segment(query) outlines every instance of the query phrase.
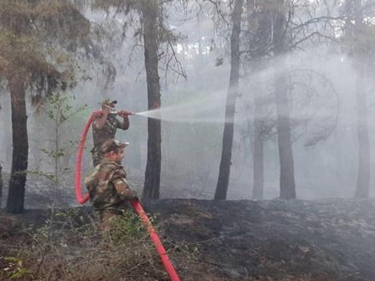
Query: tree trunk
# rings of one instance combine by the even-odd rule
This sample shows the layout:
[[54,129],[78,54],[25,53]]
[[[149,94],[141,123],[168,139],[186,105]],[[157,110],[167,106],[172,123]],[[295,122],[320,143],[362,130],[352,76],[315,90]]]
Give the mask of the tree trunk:
[[232,17],[233,27],[230,41],[231,43],[231,67],[229,87],[226,104],[225,119],[221,160],[217,185],[214,200],[225,200],[227,195],[228,186],[230,174],[230,170],[232,150],[233,136],[234,126],[235,104],[238,93],[239,74],[240,62],[240,52],[239,47],[240,43],[241,21],[241,17],[243,4],[243,0],[236,0],[234,6]]
[[[267,68],[266,58],[269,53],[269,42],[272,32],[272,23],[271,19],[272,7],[268,0],[247,0],[246,10],[247,8],[248,34],[250,35],[249,40],[249,50],[252,50],[251,60],[251,65],[253,69],[260,72]],[[253,175],[253,189],[252,198],[260,200],[264,199],[264,142],[265,132],[263,122],[265,118],[264,111],[267,106],[264,101],[263,93],[258,90],[254,90],[254,115],[253,122],[254,132]]]
[[253,199],[262,200],[264,196],[264,145],[262,135],[262,123],[260,119],[262,115],[258,112],[262,109],[261,108],[256,97],[255,103],[254,118],[254,142],[253,165],[254,169],[253,176],[253,180],[254,184],[252,197]]
[[296,192],[294,174],[294,166],[291,137],[290,116],[286,76],[281,72],[284,65],[284,61],[281,57],[286,55],[287,51],[286,48],[285,28],[286,30],[286,6],[284,0],[278,0],[278,7],[274,24],[274,39],[273,37],[275,57],[278,57],[278,66],[275,88],[277,119],[277,127],[278,143],[280,166],[280,199],[296,199]]
[[296,199],[296,192],[294,174],[294,165],[292,147],[291,137],[290,118],[290,114],[287,93],[286,82],[286,78],[284,75],[280,75],[277,79],[276,84],[276,97],[277,119],[277,127],[278,143],[280,166],[280,199]]
[[2,171],[2,166],[0,162],[0,208],[1,206],[1,201],[2,201],[1,199],[3,195],[3,186]]
[[9,182],[9,189],[7,202],[6,206],[7,212],[17,214],[23,213],[24,209],[25,186],[26,178],[26,174],[28,166],[28,148],[27,121],[26,109],[25,90],[22,77],[14,77],[9,80],[9,88],[11,96],[11,111],[12,131],[13,149],[11,175]]
[[[148,109],[152,110],[160,108],[161,102],[160,84],[158,72],[158,57],[157,53],[158,49],[157,37],[158,31],[158,24],[157,20],[158,16],[158,2],[153,0],[154,1],[145,1],[142,5],[142,12],[144,28],[144,46],[145,64],[147,79],[148,101]],[[154,119],[148,119],[148,146],[147,159],[144,188],[142,196],[142,199],[158,199],[160,191],[161,156],[161,121]]]
[[[366,60],[365,55],[366,53],[361,45],[361,40],[357,40],[359,45],[355,53],[355,67],[357,70],[356,90],[357,112],[357,122],[358,144],[358,168],[357,185],[355,193],[355,198],[368,198],[370,194],[370,150],[367,113],[367,102],[366,93],[363,86],[366,74]],[[355,14],[355,35],[360,39],[364,36],[363,31],[363,17],[361,0],[356,0],[354,4]]]
[[[355,193],[355,198],[368,198],[370,194],[370,152],[369,135],[368,128],[367,109],[366,94],[363,89],[363,76],[364,74],[362,70],[358,75],[356,85],[357,114],[357,122],[358,144],[358,168],[357,185]],[[364,66],[358,66],[362,68]]]

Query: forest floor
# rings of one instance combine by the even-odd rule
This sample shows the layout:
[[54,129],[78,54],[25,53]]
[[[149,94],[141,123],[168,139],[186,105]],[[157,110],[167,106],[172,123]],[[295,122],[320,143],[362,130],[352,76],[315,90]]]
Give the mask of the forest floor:
[[[371,281],[375,280],[375,200],[360,200],[338,199],[311,201],[294,200],[290,201],[277,200],[263,201],[219,201],[188,199],[162,199],[143,203],[144,207],[151,216],[181,280],[201,280],[294,281]],[[108,280],[169,280],[156,252],[147,235],[141,233],[137,225],[118,225],[117,232],[110,237],[101,235],[90,227],[89,207],[81,207],[57,211],[53,217],[48,210],[28,210],[22,215],[10,215],[1,210],[0,215],[0,280],[10,280],[10,276],[17,280]]]

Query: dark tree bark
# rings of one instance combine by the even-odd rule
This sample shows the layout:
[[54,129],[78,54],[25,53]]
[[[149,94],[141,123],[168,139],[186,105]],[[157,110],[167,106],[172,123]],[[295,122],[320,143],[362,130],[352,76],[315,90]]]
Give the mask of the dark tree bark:
[[[89,43],[90,23],[79,11],[76,5],[70,1],[57,1],[52,9],[46,9],[45,1],[0,1],[0,22],[2,38],[5,34],[7,39],[2,41],[1,48],[2,64],[0,68],[0,76],[1,82],[7,83],[11,98],[12,145],[13,144],[11,172],[6,210],[12,213],[22,213],[24,209],[24,202],[26,175],[28,164],[28,149],[27,120],[25,94],[26,90],[35,91],[31,99],[31,105],[35,105],[41,102],[56,89],[64,91],[74,86],[76,77],[77,65],[72,62],[65,60],[59,64],[59,58],[67,51],[74,51],[81,52],[84,47],[87,53],[87,57],[91,57],[92,42]],[[44,42],[49,42],[47,46]]]
[[254,122],[254,142],[253,165],[254,170],[253,175],[253,180],[254,184],[252,198],[260,200],[264,198],[264,147],[262,131],[262,120],[260,119],[261,113],[258,111],[262,110],[259,104],[259,97],[255,99]]
[[292,146],[291,137],[290,118],[290,114],[287,93],[286,82],[286,78],[284,75],[280,75],[277,79],[276,84],[276,92],[277,124],[278,146],[279,151],[280,169],[280,199],[296,199],[296,192],[294,174],[294,164]]
[[230,40],[231,44],[231,66],[229,88],[227,96],[225,116],[225,122],[223,136],[222,152],[218,180],[214,200],[226,200],[229,181],[233,139],[234,124],[235,106],[236,99],[238,95],[239,72],[240,64],[240,48],[239,50],[240,43],[241,21],[242,10],[243,4],[243,0],[236,0],[232,14],[232,18],[233,26]]
[[[249,43],[248,41],[250,60],[250,65],[252,69],[259,70],[265,69],[266,61],[270,51],[270,44],[272,36],[272,28],[271,13],[273,4],[268,0],[247,0],[246,6],[247,12],[248,29]],[[267,105],[264,96],[258,91],[253,92],[254,98],[254,116],[253,120],[254,134],[253,139],[254,143],[253,164],[253,187],[252,198],[260,200],[264,198],[264,140],[268,130],[264,126],[264,111]]]
[[[280,199],[296,199],[296,191],[294,175],[294,164],[291,138],[290,115],[290,110],[288,100],[288,94],[286,77],[280,70],[276,78],[275,89],[277,117],[277,127],[278,143],[280,166]],[[278,0],[277,3],[278,3],[276,15],[274,23],[274,36],[273,40],[274,44],[274,52],[276,57],[278,57],[278,70],[282,69],[283,61],[282,57],[287,53],[285,32],[286,28],[286,6],[284,0]]]
[[[366,94],[363,89],[363,85],[364,83],[363,79],[364,71],[357,74],[356,89],[357,111],[357,123],[358,145],[358,166],[357,185],[355,193],[355,198],[368,198],[370,194],[370,147],[368,127],[367,108]],[[358,66],[361,67],[363,70],[363,66]]]
[[[2,166],[0,162],[0,199],[3,195],[3,186],[2,171]],[[1,198],[0,200],[0,208],[1,206]]]
[[[157,1],[144,1],[142,4],[142,15],[144,28],[143,29],[145,64],[147,79],[148,101],[148,109],[151,110],[160,108],[161,102],[160,83],[158,71],[158,42],[157,44],[158,25],[157,21],[158,17],[158,5]],[[161,121],[154,119],[148,119],[148,146],[147,159],[144,188],[142,196],[142,199],[158,199],[160,191],[161,156]]]
[[[358,168],[357,185],[355,193],[355,198],[368,198],[370,194],[370,145],[368,128],[367,105],[367,100],[366,93],[364,90],[364,78],[366,75],[366,63],[365,50],[366,46],[361,46],[361,40],[357,41],[358,46],[355,52],[355,67],[357,70],[356,86],[357,116],[358,151]],[[355,37],[360,39],[364,36],[363,31],[363,15],[362,0],[355,0],[354,4],[355,22],[354,30],[355,32]]]
[[23,82],[24,80],[21,76],[16,74],[13,78],[8,79],[9,83],[9,88],[11,96],[11,111],[12,129],[13,151],[11,174],[10,176],[8,197],[6,206],[7,212],[17,214],[23,213],[24,209],[25,184],[26,180],[26,174],[28,166],[28,149],[27,120],[25,96],[25,87]]

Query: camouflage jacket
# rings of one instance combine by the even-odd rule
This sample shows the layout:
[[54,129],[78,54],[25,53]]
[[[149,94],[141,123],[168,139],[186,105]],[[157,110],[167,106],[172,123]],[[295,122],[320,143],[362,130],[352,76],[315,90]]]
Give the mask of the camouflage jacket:
[[88,190],[91,203],[95,211],[102,211],[110,209],[122,209],[126,200],[133,200],[137,199],[137,194],[129,188],[126,178],[126,173],[122,166],[115,162],[104,159],[102,163],[96,166],[94,170],[85,180],[85,184]]
[[100,148],[101,146],[106,140],[115,138],[115,136],[117,129],[127,130],[129,126],[129,122],[128,117],[125,117],[123,121],[121,121],[114,115],[109,115],[103,127],[99,129],[96,122],[95,118],[92,125],[93,139],[95,149],[96,148]]

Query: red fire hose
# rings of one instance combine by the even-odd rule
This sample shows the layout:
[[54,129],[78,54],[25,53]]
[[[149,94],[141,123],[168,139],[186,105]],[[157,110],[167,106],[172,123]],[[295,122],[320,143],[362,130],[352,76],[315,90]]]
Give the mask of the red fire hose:
[[[161,241],[158,236],[142,206],[138,201],[132,201],[131,203],[133,207],[140,217],[145,226],[146,226],[151,238],[154,243],[157,250],[165,268],[169,275],[172,281],[181,281],[175,270],[163,246]],[[96,114],[101,114],[102,110],[93,112],[85,126],[80,139],[76,163],[75,187],[76,195],[76,199],[78,203],[83,204],[88,201],[89,197],[88,193],[84,196],[82,196],[81,185],[81,175],[82,161],[83,149],[85,144],[87,133],[89,129],[93,119]]]

